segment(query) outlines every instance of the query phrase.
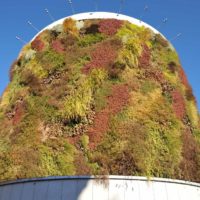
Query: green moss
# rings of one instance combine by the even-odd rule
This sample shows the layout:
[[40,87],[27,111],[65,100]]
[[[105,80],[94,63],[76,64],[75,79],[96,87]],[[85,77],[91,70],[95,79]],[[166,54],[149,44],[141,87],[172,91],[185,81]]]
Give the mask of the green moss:
[[[143,113],[139,116],[137,111],[134,110],[130,113],[130,107],[127,107],[123,112],[112,118],[110,125],[110,129],[94,155],[97,159],[97,163],[101,166],[108,167],[109,173],[114,174],[122,174],[125,172],[132,175],[136,175],[166,177],[176,177],[179,170],[179,166],[181,159],[181,141],[180,137],[181,127],[181,123],[176,119],[171,110],[165,110],[170,105],[160,96],[155,94],[155,99],[151,97],[135,100],[145,109],[144,105],[147,104],[147,101],[151,102],[150,110],[148,110],[148,114]],[[140,104],[142,100],[145,104]],[[133,95],[135,99],[137,97]]]
[[79,81],[82,83],[75,89],[77,90],[72,90],[69,96],[67,96],[65,100],[63,113],[63,117],[69,120],[80,120],[80,118],[82,118],[86,117],[87,114],[94,99],[93,98],[93,93],[102,83],[106,76],[106,74],[104,71],[100,70],[93,70],[90,75],[90,76]]
[[95,92],[94,100],[95,104],[95,109],[97,112],[101,110],[106,107],[107,103],[106,98],[111,92],[111,84],[110,82],[106,82],[101,86],[103,87],[98,88]]
[[167,48],[157,48],[155,45],[152,49],[152,60],[154,65],[160,69],[162,69],[164,71],[169,71],[168,68],[169,63],[174,62],[174,64],[178,66],[179,65],[180,65],[178,54],[174,50]]
[[39,63],[40,63],[44,70],[47,70],[49,74],[52,74],[54,71],[59,70],[64,67],[65,63],[65,60],[64,55],[58,53],[54,51],[49,49],[49,50],[43,52],[39,52],[36,54],[36,58]]
[[196,106],[195,103],[196,102],[191,101],[187,101],[186,105],[187,113],[192,124],[192,126],[197,127],[198,127],[199,121],[198,111]]
[[151,40],[153,34],[152,31],[147,28],[143,27],[140,27],[136,25],[128,23],[124,23],[124,25],[118,31],[117,36],[123,39],[122,40],[125,44],[128,40],[132,39],[140,43],[146,43],[149,47],[151,46],[150,42],[150,38]]
[[49,98],[48,96],[44,97],[36,96],[29,96],[27,99],[28,106],[27,104],[28,113],[34,116],[37,116],[47,122],[55,123],[55,122],[59,121],[60,116],[58,110],[55,106],[50,105],[48,102]]
[[13,165],[13,164],[12,160],[10,156],[10,153],[6,152],[7,153],[2,153],[1,151],[0,156],[0,180],[3,181],[13,178],[15,178],[15,176],[11,167],[9,167]]
[[80,139],[81,146],[86,150],[88,149],[89,141],[89,136],[85,135],[82,135]]
[[65,100],[63,115],[66,119],[71,120],[76,119],[74,120],[79,120],[79,118],[81,118],[85,117],[88,110],[90,110],[90,106],[93,98],[92,97],[92,90],[88,81],[84,81],[82,84],[77,90],[73,90],[70,94]]
[[126,36],[124,37],[130,36],[128,37],[138,36],[138,32],[139,33],[145,28],[141,27],[137,26],[138,25],[128,23],[124,23],[124,24],[118,31],[117,36],[122,37]]
[[36,58],[34,58],[30,60],[31,61],[26,64],[26,69],[28,69],[32,71],[35,76],[42,79],[42,78],[46,78],[48,75],[48,71],[43,68],[40,62],[38,62]]
[[81,57],[76,60],[76,63],[77,67],[82,67],[86,64],[91,60],[89,56],[85,55]]
[[0,103],[0,107],[4,109],[8,106],[11,107],[15,102],[19,96],[19,93],[22,92],[26,90],[21,84],[20,86],[20,77],[17,73],[13,78],[12,82],[9,84],[6,90],[3,95]]
[[159,86],[155,83],[157,82],[151,81],[147,81],[149,80],[145,81],[144,82],[141,87],[140,89],[143,94],[147,94],[152,92],[154,89],[158,87]]
[[119,62],[127,65],[132,68],[138,66],[138,58],[141,54],[142,50],[142,44],[145,42],[141,42],[141,41],[138,35],[138,32],[142,31],[142,29],[127,25],[128,26],[123,26],[118,32],[118,37],[122,38],[123,44],[124,42],[124,47],[121,51],[118,58]]
[[80,47],[85,47],[89,46],[93,44],[95,44],[102,41],[105,37],[106,36],[101,35],[103,34],[97,33],[95,34],[88,34],[80,38],[78,44]]
[[[49,141],[51,142],[47,145],[49,146],[40,146],[40,155],[41,165],[43,169],[45,172],[45,176],[54,175],[73,175],[75,172],[74,164],[73,163],[76,152],[75,148],[71,145],[65,141],[61,142],[57,141]],[[57,148],[57,151],[54,151],[54,148]]]
[[3,153],[7,152],[10,146],[10,143],[8,138],[4,139],[0,139],[0,152]]
[[150,176],[163,177],[176,177],[176,173],[179,167],[179,166],[181,159],[181,153],[180,132],[180,127],[176,121],[174,121],[174,125],[176,126],[166,127],[161,127],[156,123],[152,121],[146,124],[148,137],[147,142],[148,140],[148,146],[149,154],[147,158],[147,172]]

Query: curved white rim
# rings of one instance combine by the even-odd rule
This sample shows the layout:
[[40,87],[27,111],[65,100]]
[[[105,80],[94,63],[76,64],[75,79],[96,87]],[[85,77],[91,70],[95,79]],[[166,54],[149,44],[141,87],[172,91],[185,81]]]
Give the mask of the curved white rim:
[[138,19],[128,16],[120,14],[107,12],[88,12],[86,13],[82,13],[69,16],[66,17],[58,20],[50,24],[44,28],[39,32],[35,35],[31,41],[32,41],[42,32],[47,29],[51,29],[55,26],[59,24],[62,24],[65,19],[67,18],[71,18],[75,20],[95,19],[114,19],[112,18],[116,19],[129,21],[130,23],[135,24],[141,27],[142,26],[143,26],[150,29],[151,30],[156,34],[161,34],[165,39],[166,37],[156,29],[154,28],[150,25]]
[[107,176],[56,176],[48,177],[36,178],[22,179],[7,181],[1,182],[0,185],[1,186],[13,184],[24,183],[29,182],[46,181],[50,181],[69,180],[75,179],[79,180],[82,180],[87,179],[85,180],[99,179],[118,180],[122,180],[139,181],[156,182],[160,182],[185,185],[200,187],[200,184],[198,183],[187,181],[179,180],[175,179],[157,178],[151,178],[136,176],[123,176],[113,175],[109,175]]

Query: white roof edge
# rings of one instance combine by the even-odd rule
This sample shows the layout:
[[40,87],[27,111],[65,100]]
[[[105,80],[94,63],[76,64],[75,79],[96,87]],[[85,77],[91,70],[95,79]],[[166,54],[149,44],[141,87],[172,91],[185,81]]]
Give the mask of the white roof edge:
[[132,17],[121,14],[114,13],[108,12],[87,12],[85,13],[81,13],[65,17],[54,22],[50,24],[44,28],[33,37],[31,41],[32,41],[42,32],[47,29],[51,29],[55,26],[59,24],[62,24],[65,19],[67,18],[71,18],[75,20],[95,19],[103,19],[108,18],[106,19],[112,18],[122,20],[126,20],[133,24],[135,24],[139,26],[143,26],[150,29],[156,34],[161,34],[165,39],[166,37],[156,29],[154,28],[150,25],[142,21]]
[[54,176],[46,177],[34,178],[22,179],[0,182],[0,186],[11,184],[29,182],[42,181],[61,180],[80,179],[99,179],[118,180],[124,180],[137,181],[156,182],[161,182],[174,184],[178,184],[192,186],[199,187],[200,189],[200,183],[193,182],[181,180],[165,178],[158,178],[154,177],[150,178],[138,176],[128,176],[112,175],[100,176],[102,175],[98,176]]

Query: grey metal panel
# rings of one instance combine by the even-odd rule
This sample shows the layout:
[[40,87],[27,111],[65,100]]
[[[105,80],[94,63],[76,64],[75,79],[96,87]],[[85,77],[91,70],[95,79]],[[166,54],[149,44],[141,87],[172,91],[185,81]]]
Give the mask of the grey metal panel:
[[48,191],[47,199],[50,200],[61,200],[62,198],[62,182],[60,181],[55,181],[53,182],[49,182]]
[[23,189],[24,184],[15,184],[17,185],[12,185],[12,190],[10,200],[21,200]]
[[62,200],[76,200],[76,198],[74,194],[78,194],[76,193],[77,185],[77,180],[63,180],[62,183],[63,181],[62,186],[63,184],[62,191]]
[[29,182],[31,183],[24,183],[22,194],[21,199],[19,200],[33,200],[35,191],[35,183],[33,182]]
[[3,191],[3,187],[0,187],[0,200],[2,200]]
[[1,199],[4,200],[10,200],[10,198],[12,190],[12,185],[7,185],[9,186],[4,186],[2,191],[2,195]]
[[48,181],[42,182],[39,181],[35,183],[34,194],[34,199],[32,200],[45,200],[47,199],[48,189],[49,182]]

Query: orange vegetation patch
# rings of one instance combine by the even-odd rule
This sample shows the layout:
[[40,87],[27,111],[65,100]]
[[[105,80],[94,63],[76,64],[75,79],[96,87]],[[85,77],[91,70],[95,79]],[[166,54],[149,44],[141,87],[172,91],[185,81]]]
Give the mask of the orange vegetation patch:
[[44,49],[45,45],[43,41],[41,40],[39,36],[35,38],[34,41],[31,42],[31,45],[32,49],[33,49],[40,52],[41,51]]
[[16,125],[20,122],[24,115],[24,106],[25,106],[23,102],[21,102],[17,104],[15,108],[15,112],[14,110],[15,113],[12,120],[13,125]]
[[74,135],[76,136],[68,137],[67,140],[68,142],[73,145],[78,144],[80,140],[81,136],[79,135]]
[[119,28],[121,28],[122,24],[123,26],[123,21],[115,19],[104,19],[100,21],[99,26],[99,30],[100,32],[105,34],[106,35],[111,36],[116,34]]
[[102,43],[99,46],[98,44],[96,48],[91,54],[91,61],[85,65],[83,69],[83,73],[88,74],[92,69],[97,68],[103,68],[108,69],[113,65],[115,60],[116,60],[118,53],[117,53],[121,46],[121,41],[117,40],[113,40]]
[[186,113],[186,109],[184,97],[183,96],[180,92],[181,91],[176,90],[172,91],[172,94],[171,92],[173,103],[172,101],[173,109],[177,117],[182,120],[184,117]]
[[198,164],[199,160],[198,159],[198,155],[200,151],[200,148],[199,148],[197,143],[194,138],[194,137],[188,127],[183,134],[182,137],[183,147],[182,151],[182,155],[183,159],[180,166],[182,173],[182,177],[180,178],[183,178],[187,180],[200,181],[200,180],[197,179]]
[[65,49],[64,48],[62,42],[60,40],[56,39],[57,40],[52,41],[52,48],[58,53],[63,53]]
[[182,83],[182,85],[183,83],[186,88],[190,87],[190,85],[188,81],[187,77],[183,68],[181,66],[179,69],[179,77]]
[[104,134],[105,134],[109,127],[109,120],[111,116],[116,114],[120,112],[125,105],[127,105],[129,99],[129,95],[128,86],[126,85],[114,85],[112,89],[112,91],[111,95],[107,97],[107,104],[106,108],[105,108],[96,114],[93,125],[88,129],[88,135],[90,139],[90,145],[89,145],[91,149],[94,149],[101,140]]
[[139,66],[144,68],[148,68],[150,65],[151,56],[151,52],[149,48],[145,43],[143,46],[143,49],[142,54],[139,58]]

